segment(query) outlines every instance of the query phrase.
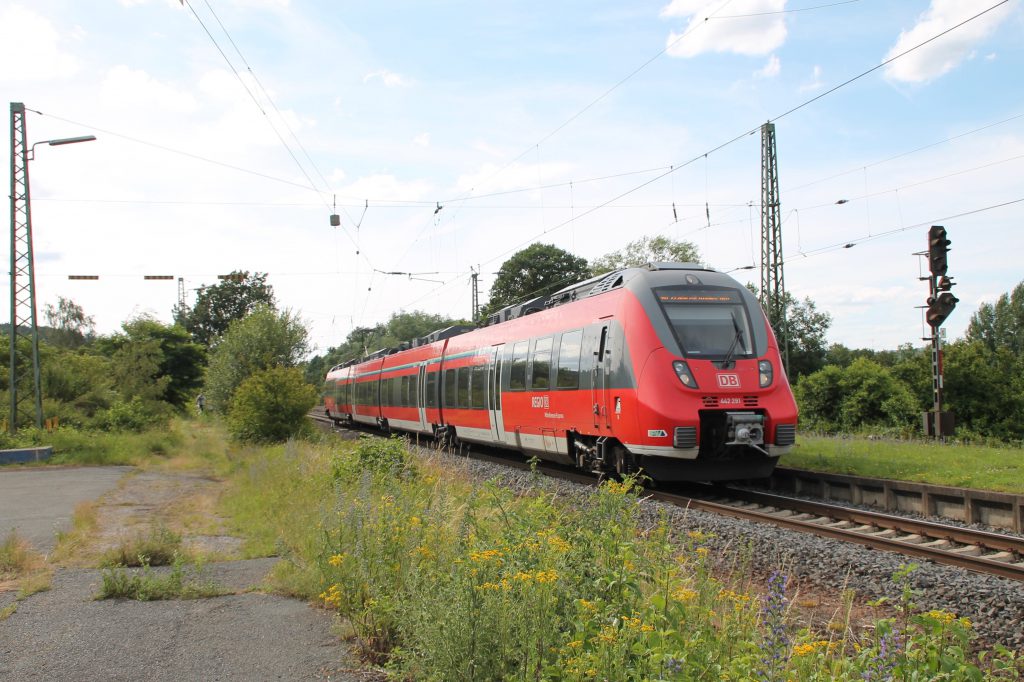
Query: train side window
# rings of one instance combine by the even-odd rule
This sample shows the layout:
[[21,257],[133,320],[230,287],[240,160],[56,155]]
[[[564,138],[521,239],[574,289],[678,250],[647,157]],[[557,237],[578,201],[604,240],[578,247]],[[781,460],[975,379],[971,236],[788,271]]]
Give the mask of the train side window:
[[525,390],[526,386],[526,377],[528,349],[529,345],[527,341],[523,341],[515,344],[513,348],[512,358],[510,370],[510,377],[509,386],[510,390]]
[[407,407],[410,405],[409,394],[409,381],[410,377],[407,375],[401,377],[400,398],[399,404],[403,407]]
[[531,360],[531,388],[534,390],[545,390],[550,388],[551,351],[552,347],[552,337],[536,340],[533,354]]
[[582,349],[582,330],[563,333],[558,356],[557,375],[556,384],[558,388],[575,389],[579,387],[581,349]]
[[470,407],[470,398],[469,393],[471,374],[471,367],[463,367],[458,369],[458,380],[457,403],[458,407],[466,409]]
[[426,375],[426,407],[431,408],[436,408],[438,405],[438,395],[437,390],[438,378],[440,374],[439,372],[432,372],[428,371]]
[[457,394],[456,375],[457,369],[449,369],[444,371],[444,383],[443,387],[444,395],[444,406],[448,408],[453,408],[457,407],[457,402],[456,398]]
[[409,390],[408,397],[409,395],[408,406],[413,407],[419,407],[419,374],[409,376]]
[[487,405],[487,364],[473,366],[472,371],[472,378],[470,386],[470,403],[469,407],[473,409],[486,409]]

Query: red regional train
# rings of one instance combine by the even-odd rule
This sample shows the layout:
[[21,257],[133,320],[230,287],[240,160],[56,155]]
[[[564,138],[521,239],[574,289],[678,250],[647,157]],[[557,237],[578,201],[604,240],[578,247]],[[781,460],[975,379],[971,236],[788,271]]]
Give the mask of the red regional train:
[[693,264],[658,263],[604,274],[545,297],[499,310],[481,327],[450,327],[394,349],[384,349],[361,360],[333,367],[326,376],[323,401],[327,415],[339,423],[350,422],[517,450],[527,455],[588,470],[625,474],[641,470],[656,481],[729,480],[767,476],[796,439],[797,408],[782,365],[776,339],[755,296],[728,275]]

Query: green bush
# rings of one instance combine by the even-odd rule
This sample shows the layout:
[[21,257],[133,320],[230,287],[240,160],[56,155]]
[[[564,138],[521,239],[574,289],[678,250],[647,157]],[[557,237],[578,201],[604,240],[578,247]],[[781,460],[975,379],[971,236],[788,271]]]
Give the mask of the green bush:
[[113,403],[109,408],[98,415],[97,424],[101,429],[108,431],[125,431],[140,432],[170,417],[171,408],[168,404],[154,401],[146,401],[137,396],[128,401],[120,400]]
[[412,464],[406,439],[396,436],[387,439],[371,436],[361,436],[353,456],[337,457],[332,461],[333,477],[339,481],[350,481],[368,471],[376,475],[395,476],[410,468]]
[[841,430],[855,430],[867,427],[897,427],[912,424],[918,416],[918,405],[912,393],[890,370],[867,358],[858,358],[845,369],[831,365],[801,379],[794,389],[806,427],[828,431]]
[[305,382],[300,368],[276,367],[255,373],[240,384],[231,402],[227,420],[229,432],[238,440],[254,442],[269,442],[282,441],[297,434],[302,428],[308,411],[314,406],[318,398],[317,390]]

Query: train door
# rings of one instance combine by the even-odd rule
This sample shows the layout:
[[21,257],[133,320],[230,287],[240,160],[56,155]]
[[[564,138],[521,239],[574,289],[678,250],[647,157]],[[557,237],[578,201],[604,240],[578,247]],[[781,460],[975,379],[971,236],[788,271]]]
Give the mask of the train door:
[[608,412],[607,398],[608,380],[608,370],[610,363],[610,353],[608,353],[609,335],[609,326],[606,324],[601,328],[597,343],[597,347],[594,351],[594,363],[592,371],[592,383],[593,425],[598,428],[608,424],[610,418]]
[[503,361],[503,343],[492,347],[491,353],[488,364],[488,409],[490,414],[491,436],[494,441],[499,443],[504,442],[504,428],[501,407],[501,372]]
[[426,384],[426,364],[425,362],[419,366],[419,371],[415,403],[418,409],[419,431],[429,432],[426,414],[426,397],[427,393]]

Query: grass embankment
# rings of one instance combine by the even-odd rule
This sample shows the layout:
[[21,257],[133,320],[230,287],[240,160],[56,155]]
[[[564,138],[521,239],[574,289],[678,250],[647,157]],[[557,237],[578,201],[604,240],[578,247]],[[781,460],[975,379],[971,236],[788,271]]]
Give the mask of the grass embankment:
[[780,466],[843,474],[894,479],[1024,494],[1024,449],[1010,446],[997,447],[837,436],[805,436],[800,437],[794,450],[781,458]]
[[779,571],[765,584],[748,570],[714,576],[705,535],[695,528],[675,542],[666,523],[641,528],[637,492],[627,483],[607,483],[584,503],[562,501],[540,493],[519,495],[493,484],[480,485],[453,472],[450,460],[412,457],[398,441],[367,440],[356,444],[330,441],[318,445],[303,443],[251,451],[233,476],[225,507],[252,537],[251,551],[281,554],[276,583],[290,593],[315,599],[338,614],[369,660],[385,663],[398,679],[618,680],[759,679],[946,679],[1017,678],[1020,663],[1006,650],[986,654],[981,663],[969,653],[972,627],[969,621],[947,612],[916,613],[911,594],[893,595],[897,618],[881,618],[866,630],[853,631],[848,600],[829,624],[813,631],[795,624],[785,577]]

